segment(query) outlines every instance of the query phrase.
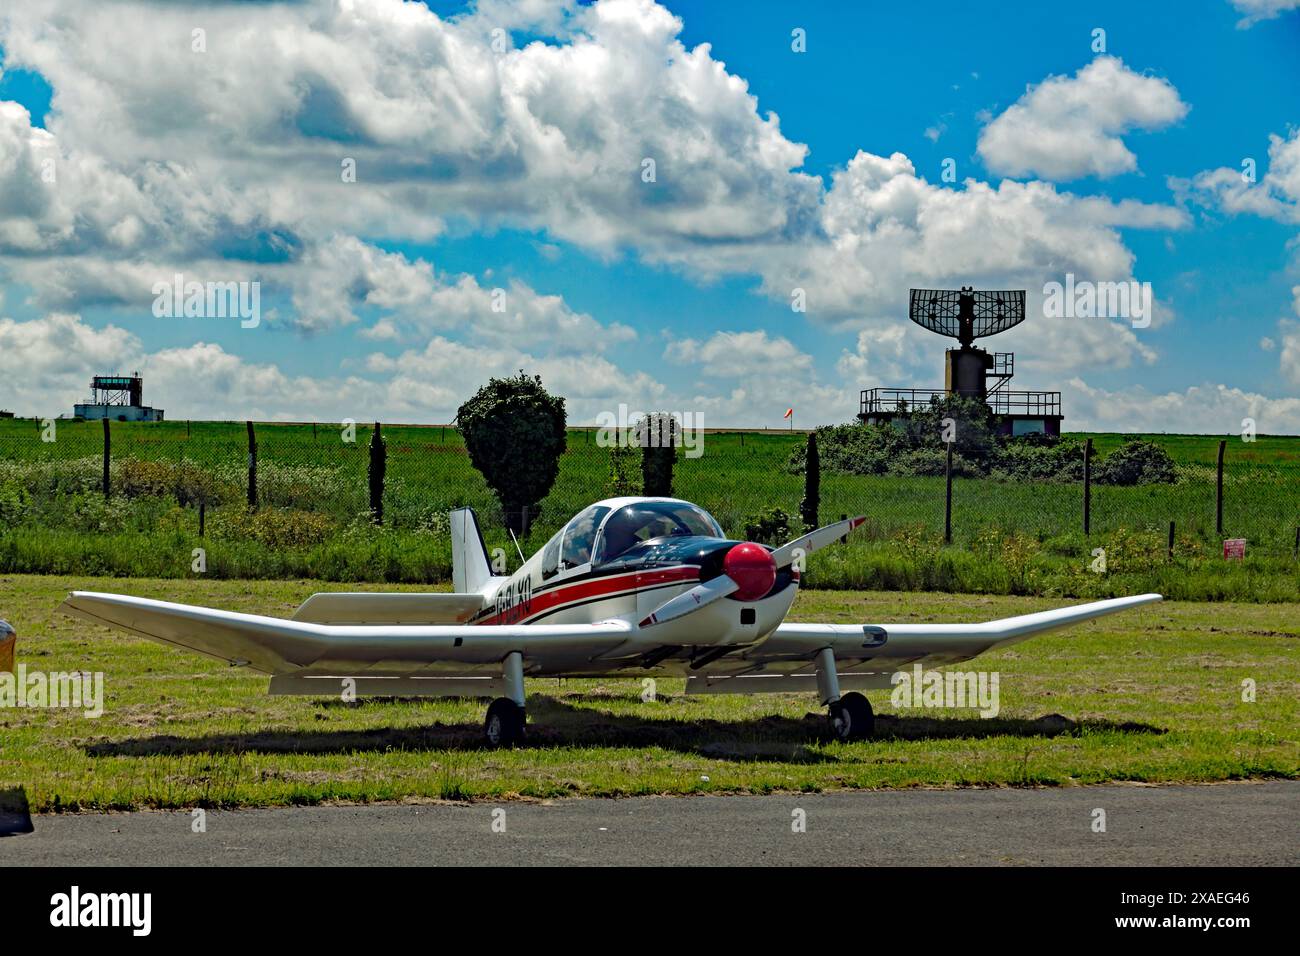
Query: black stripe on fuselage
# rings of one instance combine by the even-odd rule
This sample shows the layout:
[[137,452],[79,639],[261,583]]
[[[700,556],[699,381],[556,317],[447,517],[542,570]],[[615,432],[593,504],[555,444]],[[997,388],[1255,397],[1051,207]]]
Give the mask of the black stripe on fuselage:
[[[671,571],[679,567],[697,567],[692,564],[653,565],[637,568],[599,568],[541,586],[530,592],[530,599],[536,599],[539,595],[551,593],[564,588],[583,584],[594,579],[625,575],[633,579],[640,573]],[[466,623],[472,624],[484,618],[496,616],[498,612],[495,601],[469,618]],[[527,618],[515,623],[526,623],[569,606],[579,606],[575,604],[567,604],[560,607],[548,609],[535,617]],[[625,594],[628,588],[593,598],[602,599]],[[651,590],[669,584],[681,584],[687,581],[676,581],[662,585],[648,586],[643,590]],[[693,579],[688,582],[693,585],[699,582]]]
[[527,624],[536,623],[542,619],[553,614],[594,603],[616,599],[671,587],[678,587],[688,583],[693,585],[695,582],[682,581],[654,585],[642,588],[619,591],[578,600],[571,603],[548,609],[518,623]]

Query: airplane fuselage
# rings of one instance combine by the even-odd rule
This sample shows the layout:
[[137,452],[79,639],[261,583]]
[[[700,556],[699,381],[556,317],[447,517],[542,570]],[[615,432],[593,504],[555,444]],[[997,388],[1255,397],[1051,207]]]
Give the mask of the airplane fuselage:
[[703,536],[648,540],[612,562],[559,569],[548,575],[543,568],[543,552],[538,553],[507,579],[502,580],[483,610],[468,622],[477,625],[520,623],[529,624],[588,624],[620,619],[635,626],[625,652],[638,655],[671,645],[752,645],[769,635],[785,618],[797,595],[798,571],[784,570],[770,592],[758,599],[746,601],[729,598],[702,607],[690,615],[641,630],[639,625],[662,604],[720,573],[721,556],[739,542]]

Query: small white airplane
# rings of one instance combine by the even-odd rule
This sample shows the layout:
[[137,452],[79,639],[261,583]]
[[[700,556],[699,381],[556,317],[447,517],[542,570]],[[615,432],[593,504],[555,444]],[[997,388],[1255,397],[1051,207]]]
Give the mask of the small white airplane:
[[1156,594],[1119,598],[977,624],[802,624],[783,621],[796,597],[803,557],[842,538],[864,521],[860,516],[817,529],[777,548],[728,539],[708,512],[684,500],[623,496],[599,502],[582,511],[512,575],[493,575],[474,512],[468,507],[451,512],[454,593],[317,593],[308,598],[288,620],[110,594],[73,591],[62,606],[71,614],[270,675],[270,694],[490,697],[484,736],[493,747],[519,742],[525,733],[525,676],[529,677],[685,677],[687,693],[815,692],[828,711],[833,735],[846,740],[870,735],[875,718],[863,690],[890,687],[892,674],[902,667],[949,665],[1044,632],[1162,599]]

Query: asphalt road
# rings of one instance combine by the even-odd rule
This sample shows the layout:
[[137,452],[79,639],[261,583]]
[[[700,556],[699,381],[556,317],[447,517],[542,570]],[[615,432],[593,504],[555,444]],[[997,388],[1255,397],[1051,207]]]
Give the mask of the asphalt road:
[[[1300,781],[1196,786],[1109,786],[1029,790],[892,791],[758,796],[568,800],[545,804],[508,803],[342,806],[206,813],[206,832],[195,832],[189,811],[36,816],[32,833],[0,838],[0,866],[61,865],[429,865],[636,864],[850,865],[1295,865],[1300,862]],[[1106,833],[1092,832],[1096,809],[1105,810]],[[805,814],[806,832],[793,832],[798,810]]]

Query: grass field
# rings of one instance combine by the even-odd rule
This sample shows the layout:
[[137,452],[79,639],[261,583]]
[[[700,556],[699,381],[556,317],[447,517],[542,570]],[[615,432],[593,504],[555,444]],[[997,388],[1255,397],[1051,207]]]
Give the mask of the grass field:
[[[207,576],[431,583],[449,579],[451,554],[443,517],[449,508],[468,504],[480,511],[489,547],[501,547],[513,566],[517,552],[503,529],[498,507],[454,429],[387,426],[388,462],[384,527],[371,524],[366,505],[367,427],[356,428],[355,442],[344,442],[338,425],[258,424],[260,511],[250,517],[245,510],[247,440],[242,423],[112,424],[112,498],[101,495],[102,430],[99,422],[58,421],[53,443],[42,441],[40,422],[0,419],[0,573],[56,573],[148,577],[190,577],[194,547],[205,548]],[[1167,447],[1179,467],[1178,484],[1129,487],[1093,486],[1091,537],[1082,534],[1082,494],[1078,484],[959,479],[954,482],[953,548],[942,545],[944,481],[941,477],[823,475],[821,517],[864,513],[869,521],[836,556],[814,556],[809,581],[824,588],[927,589],[1054,596],[1102,596],[1154,589],[1185,600],[1300,601],[1300,568],[1293,553],[1300,516],[1300,439],[1264,436],[1254,442],[1230,441],[1225,478],[1224,536],[1248,538],[1246,562],[1226,564],[1215,528],[1214,463],[1218,440],[1210,436],[1150,436]],[[802,434],[729,432],[706,434],[703,457],[678,462],[674,492],[709,509],[732,536],[742,536],[748,519],[771,507],[797,513],[803,481],[784,467]],[[529,553],[589,502],[612,493],[608,449],[596,446],[594,431],[574,429],[556,482],[522,547]],[[1125,436],[1094,435],[1099,453],[1111,452]],[[1098,546],[1109,555],[1106,574],[1089,573]],[[207,497],[205,536],[199,538],[198,492]],[[1176,553],[1169,557],[1166,540],[1170,520],[1176,523]]]
[[[352,705],[329,699],[264,697],[266,678],[56,614],[58,603],[70,589],[110,590],[281,616],[320,586],[309,581],[120,580],[0,575],[0,613],[19,629],[18,662],[42,671],[89,670],[105,673],[106,712],[99,720],[60,710],[0,710],[0,790],[21,786],[35,810],[277,805],[341,801],[549,798],[564,796],[754,792],[935,786],[1062,786],[1110,781],[1193,782],[1300,776],[1300,605],[1164,603],[1023,643],[968,664],[1000,673],[1001,714],[987,721],[970,712],[894,711],[887,692],[872,692],[880,738],[846,745],[827,739],[823,712],[806,696],[684,697],[678,681],[661,681],[659,700],[643,704],[638,681],[529,681],[529,745],[506,752],[480,748],[483,701],[367,700]],[[800,593],[792,619],[870,622],[986,619],[1050,607],[1054,602],[1035,598],[823,591]],[[1256,681],[1257,701],[1242,702],[1242,680]]]

